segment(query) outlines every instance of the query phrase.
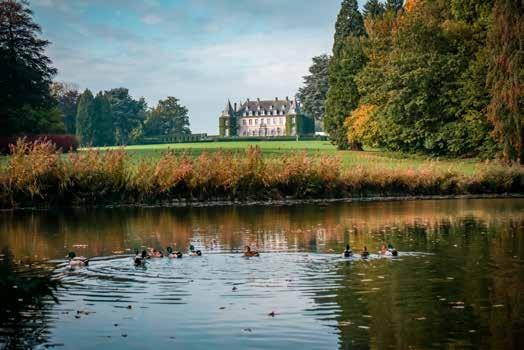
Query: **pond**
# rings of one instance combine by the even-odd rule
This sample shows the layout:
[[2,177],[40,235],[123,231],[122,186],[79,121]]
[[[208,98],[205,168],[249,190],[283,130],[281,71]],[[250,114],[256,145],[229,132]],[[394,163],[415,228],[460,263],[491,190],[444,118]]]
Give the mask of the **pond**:
[[[233,207],[76,209],[0,212],[0,248],[5,247],[0,274],[5,289],[2,293],[0,327],[0,348],[133,349],[179,347],[195,349],[260,349],[463,348],[524,348],[524,199],[461,199],[388,202],[374,202]],[[173,246],[185,251],[190,242],[204,252],[201,257],[149,260],[144,267],[134,267],[132,250],[136,248]],[[54,294],[58,304],[39,286],[30,298],[17,296],[24,291],[23,282],[11,290],[9,284],[21,275],[38,271],[40,277],[61,282]],[[65,257],[70,250],[93,259],[87,267],[69,271]],[[401,253],[395,258],[381,256],[376,252],[383,243],[392,243]],[[258,249],[261,257],[245,258],[241,255],[245,245]],[[356,254],[347,260],[340,254],[348,242]],[[358,256],[365,245],[373,253],[367,260]]]

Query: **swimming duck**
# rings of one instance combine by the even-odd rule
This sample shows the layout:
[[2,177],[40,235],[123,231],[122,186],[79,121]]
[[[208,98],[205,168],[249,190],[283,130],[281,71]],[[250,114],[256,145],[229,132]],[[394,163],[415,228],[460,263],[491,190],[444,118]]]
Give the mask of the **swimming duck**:
[[151,258],[160,258],[164,257],[164,253],[163,255],[162,251],[154,249],[150,249],[149,256]]
[[367,251],[367,246],[365,246],[363,252],[361,253],[361,257],[363,258],[367,258],[370,254],[368,250]]
[[346,248],[343,253],[344,257],[348,258],[348,257],[352,256],[353,253],[351,249],[349,243],[348,245],[347,243]]
[[77,257],[75,252],[69,252],[68,254],[69,262],[69,266],[72,268],[88,266],[89,260],[86,258],[82,256],[79,256]]
[[201,256],[202,254],[201,250],[195,250],[195,247],[192,245],[190,245],[189,248],[189,255],[192,256]]
[[248,245],[247,247],[246,245],[244,255],[246,257],[258,257],[260,256],[259,252],[255,251],[251,251],[251,249]]
[[135,253],[134,262],[135,266],[140,266],[145,265],[146,260],[149,258],[149,257],[146,250],[143,250],[140,254],[138,250],[139,249],[135,249]]
[[166,250],[168,254],[168,258],[174,258],[172,259],[178,258],[182,258],[183,256],[183,254],[181,252],[177,251],[172,251],[174,250],[170,247],[167,247]]
[[388,252],[390,252],[392,256],[398,256],[398,251],[391,245],[393,244],[388,244]]

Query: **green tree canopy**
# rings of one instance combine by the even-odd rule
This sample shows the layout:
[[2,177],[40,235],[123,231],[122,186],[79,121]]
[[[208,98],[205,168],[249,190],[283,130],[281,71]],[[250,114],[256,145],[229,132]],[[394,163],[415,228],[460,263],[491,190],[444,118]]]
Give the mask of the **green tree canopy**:
[[127,145],[134,130],[141,126],[145,119],[147,106],[144,98],[136,100],[131,97],[127,88],[115,88],[105,92],[105,94],[111,105],[115,131],[115,140],[118,145]]
[[329,133],[331,141],[340,149],[346,149],[350,147],[353,149],[361,149],[360,144],[355,142],[348,142],[347,137],[347,128],[345,125],[345,120],[358,105],[359,95],[355,79],[356,74],[360,71],[365,64],[366,60],[360,42],[361,38],[366,35],[363,18],[359,11],[357,1],[355,0],[344,0],[339,14],[337,18],[336,29],[334,41],[333,54],[329,68],[329,89],[326,102],[326,111],[324,119],[324,128]]
[[39,131],[39,127],[43,128],[50,123],[44,119],[56,112],[50,111],[48,115],[45,111],[54,108],[53,100],[50,95],[49,87],[56,70],[50,66],[51,60],[44,54],[49,42],[38,37],[41,32],[40,26],[33,21],[32,14],[26,1],[12,0],[1,0],[0,5],[0,134],[10,134]]
[[51,87],[51,91],[52,95],[57,102],[59,110],[60,110],[63,116],[63,122],[65,127],[65,131],[67,134],[76,135],[76,120],[77,108],[78,102],[80,95],[77,88],[73,84],[69,84],[62,82],[54,82]]
[[313,57],[313,63],[309,70],[310,74],[304,77],[304,86],[300,88],[297,96],[301,102],[303,107],[303,111],[308,115],[313,117],[317,120],[322,121],[325,113],[325,106],[327,94],[329,87],[329,82],[328,71],[330,59],[329,55],[320,55],[322,56]]
[[153,136],[173,134],[190,134],[188,110],[185,106],[181,105],[179,100],[174,97],[168,97],[164,100],[160,100],[156,108],[154,108],[149,112],[144,125],[144,134],[148,136]]
[[99,92],[94,99],[91,118],[92,124],[93,142],[93,146],[110,146],[115,144],[115,133],[113,119],[110,102],[103,92]]
[[378,0],[368,0],[364,6],[363,9],[363,15],[366,19],[368,17],[372,18],[375,18],[381,15],[385,12],[385,8],[383,4]]
[[94,97],[90,90],[86,89],[80,96],[78,102],[76,120],[76,134],[79,140],[82,145],[92,145],[93,143],[92,121]]

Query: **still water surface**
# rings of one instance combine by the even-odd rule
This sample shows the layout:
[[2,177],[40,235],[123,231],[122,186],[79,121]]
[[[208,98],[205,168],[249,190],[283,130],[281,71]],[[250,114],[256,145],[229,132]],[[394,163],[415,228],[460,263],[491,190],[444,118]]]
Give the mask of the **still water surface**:
[[[487,348],[524,348],[524,199],[471,199],[459,200],[319,204],[272,207],[165,208],[99,209],[1,212],[0,217],[0,247],[6,247],[20,266],[45,261],[62,285],[56,293],[58,304],[46,297],[38,308],[34,301],[18,308],[0,303],[4,317],[0,318],[0,348],[21,348],[130,349],[183,347],[193,349],[248,349]],[[131,249],[142,247],[164,248],[169,245],[185,249],[190,242],[205,253],[202,257],[185,257],[179,260],[158,259],[149,261],[144,269],[133,267]],[[66,268],[64,256],[71,250],[94,259],[88,267],[72,271]],[[348,242],[357,254],[366,245],[374,254],[366,261],[359,256],[344,260],[340,254]],[[392,242],[401,252],[397,259],[381,257],[376,253],[380,244]],[[262,251],[261,258],[243,258],[241,252],[246,244]]]

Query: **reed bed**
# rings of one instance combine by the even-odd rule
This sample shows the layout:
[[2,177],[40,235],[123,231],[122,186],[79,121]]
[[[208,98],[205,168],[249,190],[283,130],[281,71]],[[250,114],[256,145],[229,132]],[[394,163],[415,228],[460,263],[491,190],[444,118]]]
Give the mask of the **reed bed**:
[[309,155],[305,152],[297,152],[270,158],[263,156],[259,147],[251,147],[242,153],[225,151],[205,152],[196,157],[169,151],[164,152],[160,158],[152,160],[142,160],[137,165],[123,149],[103,151],[92,150],[64,155],[49,141],[30,143],[20,140],[11,149],[11,156],[5,166],[0,168],[0,208],[94,205],[121,205],[166,204],[183,202],[275,200],[290,199],[320,199],[406,196],[523,193],[524,171],[522,167],[514,166],[487,165],[470,175],[440,169],[430,165],[417,169],[395,169],[360,167],[342,167],[340,159],[335,156]]

